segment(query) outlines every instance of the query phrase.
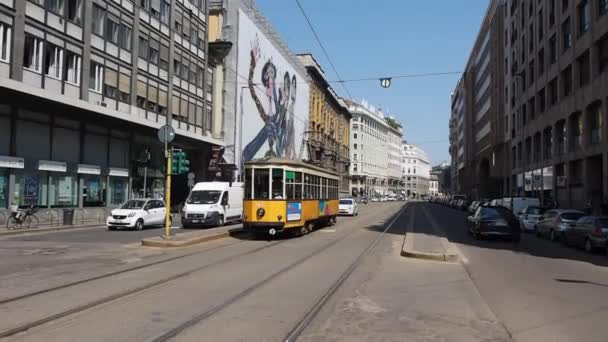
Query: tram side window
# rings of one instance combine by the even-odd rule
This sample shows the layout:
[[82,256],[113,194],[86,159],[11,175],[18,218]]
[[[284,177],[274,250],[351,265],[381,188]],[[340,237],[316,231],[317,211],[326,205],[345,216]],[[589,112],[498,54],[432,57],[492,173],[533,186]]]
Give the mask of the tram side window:
[[270,177],[269,179],[270,174],[268,169],[255,169],[254,174],[254,193],[253,195],[254,199],[269,199],[269,195]]
[[302,172],[286,171],[286,195],[288,200],[298,200],[302,199]]
[[311,176],[307,174],[304,174],[303,178],[304,186],[303,199],[310,199],[314,198],[312,196],[311,179]]
[[303,198],[303,194],[302,190],[303,184],[303,176],[301,172],[295,172],[295,181],[294,188],[295,186],[294,193],[294,199],[295,199],[299,200]]
[[313,191],[315,200],[320,198],[320,177],[318,176],[313,176],[313,182],[314,186]]
[[252,178],[252,173],[251,169],[246,169],[245,172],[245,188],[244,190],[246,199],[252,199],[252,181],[251,176]]
[[274,168],[273,170],[272,168],[272,199],[284,199],[285,197],[283,193],[283,169],[278,169]]

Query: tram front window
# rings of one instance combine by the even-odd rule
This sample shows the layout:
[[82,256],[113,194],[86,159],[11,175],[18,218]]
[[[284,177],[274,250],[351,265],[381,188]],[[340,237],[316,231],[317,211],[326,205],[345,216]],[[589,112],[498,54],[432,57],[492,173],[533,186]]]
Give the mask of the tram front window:
[[269,199],[270,174],[268,169],[254,169],[254,178],[253,182],[254,186],[254,191],[253,198],[261,200]]
[[272,169],[272,199],[276,199],[280,200],[285,198],[283,192],[283,169],[278,169],[274,168],[276,169]]

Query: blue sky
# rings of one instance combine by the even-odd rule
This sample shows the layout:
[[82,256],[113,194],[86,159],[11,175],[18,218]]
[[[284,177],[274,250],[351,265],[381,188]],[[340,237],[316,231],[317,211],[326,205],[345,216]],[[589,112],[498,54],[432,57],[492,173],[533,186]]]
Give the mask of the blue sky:
[[[393,0],[354,1],[350,0],[300,0],[341,76],[345,79],[455,71],[462,71],[466,62],[489,0],[439,0],[435,1]],[[408,142],[420,144],[427,152],[435,164],[449,158],[448,146],[450,103],[450,95],[460,75],[452,75],[421,78],[395,79],[390,89],[382,89],[377,82],[346,83],[347,87],[355,100],[365,99],[400,119],[405,125],[404,137]],[[308,27],[294,0],[256,0],[257,5],[294,52],[311,52],[322,65],[329,80],[336,80],[335,75]],[[333,84],[334,89],[342,96],[346,97],[346,93],[339,84]]]

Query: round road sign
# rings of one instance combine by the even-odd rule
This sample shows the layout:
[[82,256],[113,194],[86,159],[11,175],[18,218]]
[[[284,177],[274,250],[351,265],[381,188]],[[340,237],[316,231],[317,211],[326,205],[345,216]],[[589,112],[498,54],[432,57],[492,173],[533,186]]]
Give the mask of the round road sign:
[[165,125],[158,129],[158,137],[161,143],[170,143],[174,140],[175,136],[175,131],[172,126],[166,125]]

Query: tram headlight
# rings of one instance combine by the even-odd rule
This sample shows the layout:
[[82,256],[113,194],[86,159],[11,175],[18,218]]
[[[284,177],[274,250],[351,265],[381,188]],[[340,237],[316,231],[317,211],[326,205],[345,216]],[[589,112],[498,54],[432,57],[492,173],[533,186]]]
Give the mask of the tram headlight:
[[264,216],[265,214],[265,210],[263,208],[259,208],[256,213],[259,218],[260,216],[260,218]]

